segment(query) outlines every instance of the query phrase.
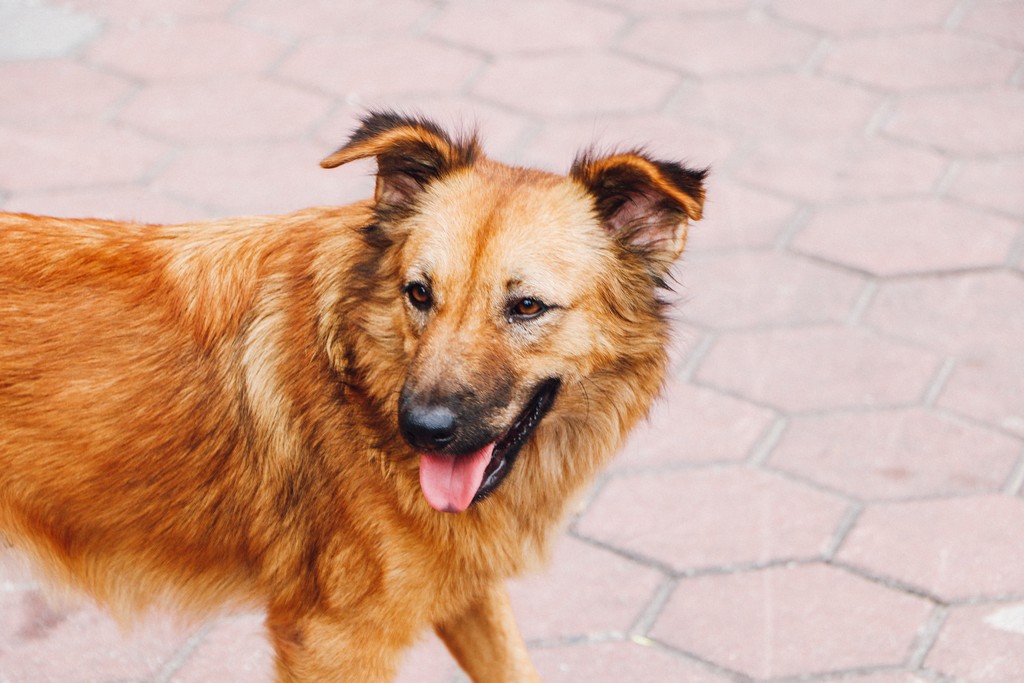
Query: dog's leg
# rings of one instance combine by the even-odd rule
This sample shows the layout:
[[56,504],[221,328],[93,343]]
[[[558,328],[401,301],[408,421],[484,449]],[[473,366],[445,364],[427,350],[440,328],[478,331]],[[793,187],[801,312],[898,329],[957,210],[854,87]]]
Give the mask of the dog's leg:
[[531,662],[514,617],[506,589],[501,583],[494,583],[463,613],[435,627],[436,631],[461,666],[475,683],[541,683]]
[[393,683],[402,652],[409,644],[405,639],[400,642],[396,639],[399,631],[393,624],[371,626],[366,621],[341,618],[316,612],[299,616],[272,614],[267,619],[268,630],[276,652],[276,683]]

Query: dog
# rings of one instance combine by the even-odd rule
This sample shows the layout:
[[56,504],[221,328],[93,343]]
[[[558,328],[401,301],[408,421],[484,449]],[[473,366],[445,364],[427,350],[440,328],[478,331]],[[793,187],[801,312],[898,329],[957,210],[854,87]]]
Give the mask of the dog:
[[511,611],[503,581],[540,561],[568,506],[615,452],[658,394],[666,371],[669,326],[660,292],[686,241],[688,225],[702,216],[705,172],[636,151],[579,155],[566,176],[505,165],[484,157],[475,135],[453,135],[423,117],[378,110],[367,114],[345,145],[321,162],[325,168],[374,157],[377,167],[374,198],[347,206],[311,208],[283,216],[238,218],[169,226],[0,214],[0,532],[54,579],[86,592],[117,615],[172,605],[200,618],[226,608],[264,608],[278,682],[393,680],[403,649],[432,627],[474,682],[538,681]]

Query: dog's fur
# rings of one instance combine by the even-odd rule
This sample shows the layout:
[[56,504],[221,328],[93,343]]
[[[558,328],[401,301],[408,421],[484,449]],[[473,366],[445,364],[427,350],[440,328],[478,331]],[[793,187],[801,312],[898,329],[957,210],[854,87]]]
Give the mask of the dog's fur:
[[[386,681],[393,677],[402,649],[432,626],[475,682],[535,680],[502,584],[539,557],[570,500],[609,458],[658,392],[665,368],[668,326],[657,290],[685,243],[687,223],[700,217],[704,174],[636,152],[578,158],[567,177],[503,165],[483,157],[474,138],[455,139],[427,120],[377,111],[324,166],[375,156],[378,170],[375,199],[344,207],[314,208],[287,215],[169,226],[0,214],[0,532],[52,574],[121,614],[170,602],[201,614],[226,605],[265,607],[279,681]],[[421,492],[421,459],[461,462],[506,433],[540,387],[547,387],[549,408],[498,486],[455,515],[435,510]],[[435,449],[399,424],[415,406],[442,406],[455,421],[455,436],[436,437]]]

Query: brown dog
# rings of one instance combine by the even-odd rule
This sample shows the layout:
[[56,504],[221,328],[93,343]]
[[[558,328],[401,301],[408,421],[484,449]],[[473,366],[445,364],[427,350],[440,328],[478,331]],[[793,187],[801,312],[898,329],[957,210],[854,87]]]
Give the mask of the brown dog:
[[230,605],[265,607],[280,681],[384,681],[392,679],[402,650],[426,627],[433,627],[474,681],[536,681],[502,584],[540,555],[571,498],[611,456],[660,389],[668,329],[657,287],[684,246],[688,221],[701,217],[703,173],[634,153],[578,158],[567,177],[502,165],[482,156],[475,139],[454,140],[429,121],[374,112],[324,167],[375,156],[379,168],[374,200],[345,207],[313,208],[290,215],[165,226],[0,214],[0,531],[59,579],[86,591],[119,614],[173,602],[199,614]]

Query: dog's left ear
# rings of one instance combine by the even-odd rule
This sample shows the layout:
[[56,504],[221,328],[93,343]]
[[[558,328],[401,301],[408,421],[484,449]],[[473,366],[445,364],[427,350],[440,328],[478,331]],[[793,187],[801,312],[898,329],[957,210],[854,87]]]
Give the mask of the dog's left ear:
[[701,219],[704,197],[704,181],[708,170],[692,170],[677,163],[656,160],[639,151],[615,154],[599,159],[587,153],[578,156],[571,169],[570,176],[582,184],[594,198],[596,211],[605,228],[623,243],[650,256],[667,268],[682,252],[685,246],[688,222]]
[[385,111],[367,113],[362,119],[362,124],[353,134],[346,144],[321,162],[323,168],[332,168],[357,159],[376,157],[378,168],[375,198],[379,207],[387,209],[407,208],[418,194],[431,182],[473,162],[480,153],[475,137],[455,142],[437,125],[427,120]]

